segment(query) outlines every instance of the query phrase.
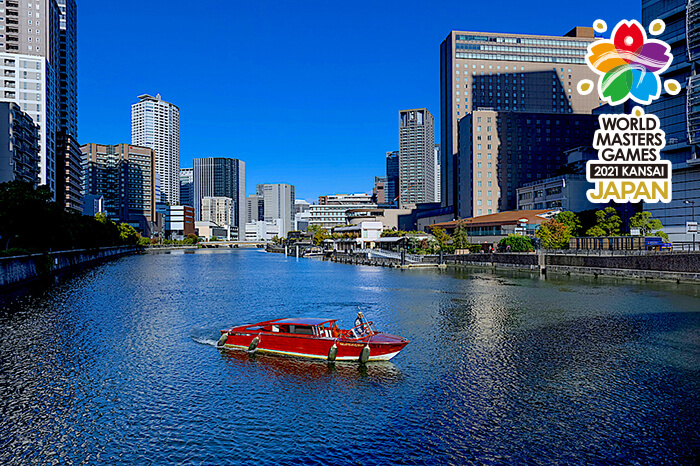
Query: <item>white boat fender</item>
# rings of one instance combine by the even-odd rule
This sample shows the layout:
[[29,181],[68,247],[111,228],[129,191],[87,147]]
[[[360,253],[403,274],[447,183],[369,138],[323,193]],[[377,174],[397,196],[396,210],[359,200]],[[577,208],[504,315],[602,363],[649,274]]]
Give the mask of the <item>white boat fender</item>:
[[257,347],[259,343],[260,339],[259,336],[256,336],[251,342],[249,346],[248,351],[250,352],[254,351]]
[[337,344],[336,346],[335,342],[329,350],[328,357],[328,361],[335,361],[337,356]]
[[228,332],[224,332],[220,338],[217,343],[217,347],[219,347],[224,346],[227,340],[229,335]]
[[365,363],[369,360],[370,354],[370,349],[369,345],[366,345],[362,350],[360,355],[359,360],[361,363]]

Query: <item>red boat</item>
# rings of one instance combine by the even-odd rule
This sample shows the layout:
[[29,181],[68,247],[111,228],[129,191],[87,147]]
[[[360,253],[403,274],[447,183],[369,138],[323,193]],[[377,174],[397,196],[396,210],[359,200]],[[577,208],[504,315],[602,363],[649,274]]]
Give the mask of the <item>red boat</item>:
[[221,330],[221,336],[216,347],[243,349],[249,352],[258,351],[262,352],[334,361],[359,361],[363,363],[369,361],[388,360],[394,357],[410,342],[406,339],[399,336],[378,332],[373,323],[365,321],[349,330],[339,330],[336,319],[308,318],[287,318],[237,326]]

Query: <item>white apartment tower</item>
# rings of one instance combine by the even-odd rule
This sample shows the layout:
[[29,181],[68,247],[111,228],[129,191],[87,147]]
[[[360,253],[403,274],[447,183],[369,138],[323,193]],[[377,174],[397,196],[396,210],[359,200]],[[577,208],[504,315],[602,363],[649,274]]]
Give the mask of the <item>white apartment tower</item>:
[[434,202],[435,196],[435,170],[434,117],[426,108],[419,109],[401,110],[399,114],[399,192],[401,205]]
[[58,5],[55,0],[26,0],[22,1],[8,1],[0,3],[0,48],[0,73],[3,79],[0,83],[0,102],[14,102],[19,105],[21,110],[30,115],[39,128],[39,171],[40,183],[49,186],[55,197],[57,171],[56,138],[59,127],[58,106],[60,59],[60,21]]
[[295,212],[294,208],[295,202],[295,187],[292,185],[281,183],[279,184],[258,184],[256,188],[257,195],[263,197],[264,209],[264,221],[268,222],[272,222],[277,219],[281,220],[280,229],[280,236],[286,238],[287,234],[294,228]]
[[202,221],[210,221],[221,227],[228,227],[235,226],[233,200],[228,197],[204,197],[201,201],[201,215]]
[[132,144],[147,147],[154,148],[156,160],[156,173],[160,176],[162,196],[161,200],[171,205],[178,205],[180,201],[180,142],[179,119],[179,108],[175,105],[162,100],[159,93],[155,97],[145,94],[139,96],[139,102],[132,105]]

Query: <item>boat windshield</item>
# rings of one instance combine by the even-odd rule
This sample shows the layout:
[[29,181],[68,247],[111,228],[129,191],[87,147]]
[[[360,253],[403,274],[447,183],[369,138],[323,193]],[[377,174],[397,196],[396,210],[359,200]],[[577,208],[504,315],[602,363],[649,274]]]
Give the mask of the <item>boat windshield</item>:
[[373,335],[379,333],[376,329],[373,322],[365,322],[351,329],[351,333],[352,337],[357,339],[367,337],[365,336]]

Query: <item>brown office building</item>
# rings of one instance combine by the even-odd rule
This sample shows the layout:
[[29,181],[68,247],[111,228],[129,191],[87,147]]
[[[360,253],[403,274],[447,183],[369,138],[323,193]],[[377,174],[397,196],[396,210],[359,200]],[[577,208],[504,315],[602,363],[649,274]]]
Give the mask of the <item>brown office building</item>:
[[514,34],[452,31],[441,44],[441,129],[442,161],[441,165],[442,203],[445,207],[454,206],[457,216],[458,192],[461,174],[457,168],[458,146],[458,121],[473,110],[486,109],[498,112],[569,114],[574,113],[590,114],[592,109],[601,105],[596,92],[585,96],[578,94],[576,86],[581,79],[596,80],[596,76],[584,62],[588,45],[595,40],[592,28],[577,27],[562,37]]
[[126,144],[113,145],[87,144],[80,147],[87,164],[85,176],[85,195],[103,195],[106,214],[115,221],[128,223],[138,230],[145,236],[151,236],[156,219],[155,196],[155,162],[153,149],[145,147]]

